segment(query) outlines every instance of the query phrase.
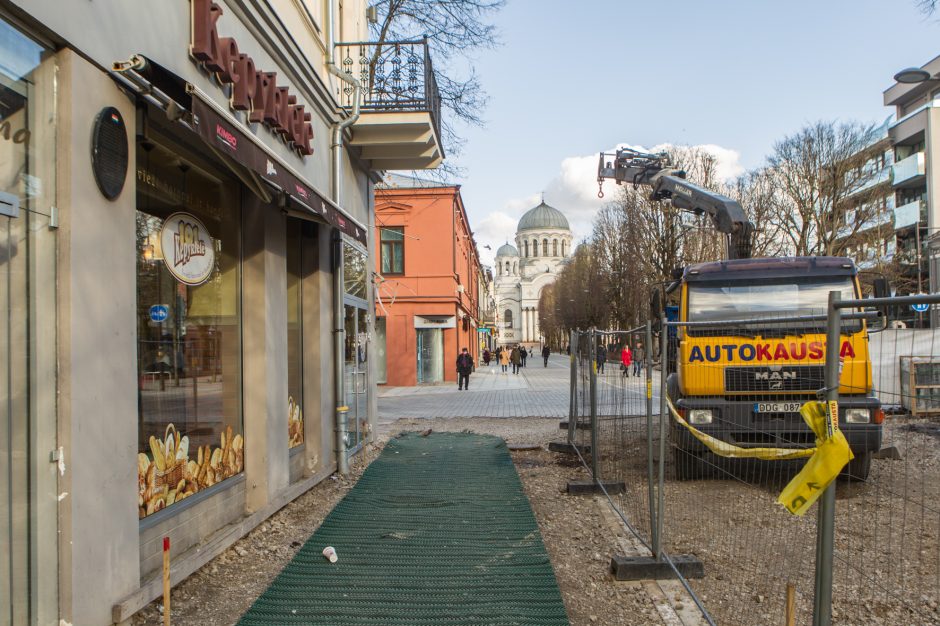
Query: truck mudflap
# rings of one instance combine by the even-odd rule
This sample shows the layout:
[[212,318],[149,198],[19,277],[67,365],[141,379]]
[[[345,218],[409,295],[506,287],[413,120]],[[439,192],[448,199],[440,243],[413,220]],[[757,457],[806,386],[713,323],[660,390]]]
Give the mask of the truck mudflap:
[[[708,409],[712,411],[712,423],[692,423],[696,429],[717,439],[739,447],[796,448],[810,448],[815,446],[815,437],[799,413],[799,405],[814,398],[803,398],[771,401],[729,400],[724,398],[703,397],[699,398],[679,398],[674,405],[688,417],[693,409]],[[845,418],[846,410],[853,408],[868,409],[872,418],[881,405],[877,398],[862,396],[843,396],[839,402],[839,421],[840,427],[854,454],[877,451],[881,448],[883,432],[882,425],[873,423],[848,423]],[[686,429],[678,426],[672,421],[672,440],[679,449],[695,452],[704,451],[706,446]]]

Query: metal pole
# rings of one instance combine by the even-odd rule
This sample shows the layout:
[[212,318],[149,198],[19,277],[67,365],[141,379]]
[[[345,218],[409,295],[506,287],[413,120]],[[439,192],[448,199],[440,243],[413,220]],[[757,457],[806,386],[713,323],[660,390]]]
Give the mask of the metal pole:
[[658,562],[662,560],[662,542],[664,507],[664,479],[666,427],[669,417],[666,402],[666,383],[668,368],[668,332],[667,321],[664,315],[661,320],[660,352],[661,376],[660,393],[660,409],[659,426],[660,434],[656,522],[653,540],[653,551]]
[[[827,626],[831,625],[832,609],[832,577],[834,547],[835,482],[828,486],[819,500],[817,530],[813,626]],[[839,361],[839,353],[841,334],[841,310],[836,306],[840,299],[840,291],[829,291],[825,372],[825,381],[826,401],[838,401],[840,380]]]
[[577,357],[578,335],[576,330],[571,330],[569,338],[570,366],[570,397],[568,427],[568,443],[572,445],[575,441],[578,414],[577,399],[577,375],[578,361]]
[[595,330],[592,326],[589,336],[590,346],[589,350],[590,360],[590,406],[591,428],[591,448],[592,470],[592,478],[596,483],[598,479],[597,438],[597,395],[596,344],[596,335]]
[[646,375],[646,411],[648,467],[647,472],[650,528],[652,529],[656,518],[655,513],[655,497],[653,481],[654,469],[653,457],[652,406],[652,346],[652,329],[651,320],[646,322],[644,352],[645,363],[641,363],[641,366],[645,365]]

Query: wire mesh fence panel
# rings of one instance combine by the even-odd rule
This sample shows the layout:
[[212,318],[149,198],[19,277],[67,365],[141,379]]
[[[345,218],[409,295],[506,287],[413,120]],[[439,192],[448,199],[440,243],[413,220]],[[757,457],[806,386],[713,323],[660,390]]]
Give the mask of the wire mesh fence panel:
[[726,306],[719,310],[690,307],[689,321],[665,324],[667,343],[665,391],[667,396],[666,483],[664,487],[663,548],[668,555],[693,554],[704,564],[705,577],[687,581],[711,616],[720,624],[785,624],[788,586],[795,590],[795,623],[810,623],[813,608],[816,531],[815,515],[796,516],[777,503],[783,489],[793,479],[815,447],[815,436],[801,414],[803,404],[814,401],[823,386],[825,343],[825,308],[803,308],[787,315],[771,310],[742,312]]
[[578,416],[573,440],[588,465],[596,463],[592,470],[594,479],[608,490],[612,504],[643,544],[649,547],[651,540],[651,522],[649,489],[650,469],[648,414],[648,356],[650,352],[644,327],[626,331],[586,331],[578,333],[578,370],[576,390]]
[[[940,339],[937,328],[908,328],[911,312],[907,305],[887,307],[885,320],[868,323],[870,370],[853,366],[865,361],[866,353],[847,340],[858,328],[852,321],[842,323],[843,342],[840,351],[840,421],[857,423],[884,434],[879,453],[857,456],[853,461],[857,480],[837,485],[834,529],[833,590],[833,624],[940,624],[940,421]],[[869,396],[879,399],[881,408],[859,407],[856,399]],[[923,313],[919,324],[915,316],[915,326],[925,326],[930,314]]]

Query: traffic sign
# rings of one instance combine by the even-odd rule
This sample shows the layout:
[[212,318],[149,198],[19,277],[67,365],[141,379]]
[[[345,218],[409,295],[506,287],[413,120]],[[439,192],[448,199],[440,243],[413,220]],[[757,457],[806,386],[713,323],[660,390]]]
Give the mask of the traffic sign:
[[[917,304],[911,304],[911,309],[919,313],[927,312],[930,305],[927,303],[919,303]],[[920,295],[925,295],[923,294],[917,294]]]
[[169,310],[168,305],[160,304],[150,306],[149,313],[150,319],[155,322],[163,322],[168,318]]

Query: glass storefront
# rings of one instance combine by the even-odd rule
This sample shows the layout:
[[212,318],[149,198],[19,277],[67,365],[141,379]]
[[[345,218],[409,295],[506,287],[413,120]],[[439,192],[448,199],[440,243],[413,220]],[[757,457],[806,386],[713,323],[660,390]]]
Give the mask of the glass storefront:
[[[50,451],[56,448],[56,413],[55,334],[56,232],[50,217],[56,203],[55,152],[56,111],[55,106],[56,68],[53,53],[0,19],[0,330],[0,466],[0,624],[43,623],[54,621],[57,598],[55,575],[57,525],[56,476],[47,472]],[[40,576],[49,566],[53,575]]]
[[293,449],[304,443],[303,355],[303,317],[302,286],[304,251],[304,222],[294,218],[287,218],[286,245],[287,291],[287,359],[288,403],[288,430],[289,448]]
[[438,328],[417,328],[416,333],[417,367],[417,383],[434,383],[443,381],[443,330]]
[[367,269],[367,254],[360,247],[344,240],[343,246],[344,310],[345,347],[344,352],[344,374],[345,404],[350,408],[347,417],[347,448],[354,449],[364,440],[367,417],[369,343],[368,338]]
[[240,248],[240,185],[222,172],[155,134],[138,143],[137,184],[137,285],[139,412],[138,470],[139,518],[143,518],[240,473],[244,467],[241,398],[241,333],[239,268]]

